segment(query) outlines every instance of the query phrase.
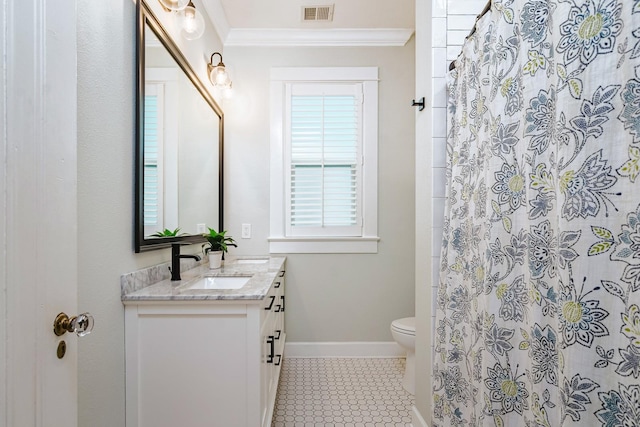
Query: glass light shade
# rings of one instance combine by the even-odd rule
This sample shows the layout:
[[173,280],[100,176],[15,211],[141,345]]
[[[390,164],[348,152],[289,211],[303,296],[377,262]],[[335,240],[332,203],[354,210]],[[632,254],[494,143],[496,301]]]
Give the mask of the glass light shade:
[[184,38],[188,40],[194,40],[199,38],[203,35],[205,28],[205,22],[201,13],[193,6],[188,6],[181,11],[181,16],[182,20],[181,25],[182,26],[181,33]]
[[183,9],[188,5],[190,0],[159,0],[160,3],[167,9],[174,11],[179,11]]
[[223,65],[213,66],[210,72],[210,80],[213,85],[218,87],[222,87],[230,85],[231,83],[228,73],[227,74],[226,69]]

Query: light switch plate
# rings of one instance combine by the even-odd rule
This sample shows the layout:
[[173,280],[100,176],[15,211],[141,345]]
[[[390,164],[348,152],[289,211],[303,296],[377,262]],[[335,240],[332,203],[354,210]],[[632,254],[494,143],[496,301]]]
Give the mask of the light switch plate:
[[251,224],[243,223],[245,224],[242,224],[241,232],[241,236],[243,239],[247,239],[251,238]]

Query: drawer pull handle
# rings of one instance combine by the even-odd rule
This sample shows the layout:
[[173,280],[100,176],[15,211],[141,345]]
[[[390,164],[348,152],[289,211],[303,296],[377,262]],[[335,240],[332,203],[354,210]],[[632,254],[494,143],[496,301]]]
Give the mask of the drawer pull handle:
[[267,363],[273,363],[274,361],[275,346],[274,345],[274,336],[268,336],[267,342],[270,346],[270,352],[268,356],[267,357]]
[[274,336],[275,340],[279,340],[281,336],[281,330],[276,330],[275,332],[278,334]]
[[284,277],[285,273],[285,270],[284,270],[280,272],[279,271],[278,277]]
[[279,311],[284,312],[285,310],[285,297],[283,294],[281,297],[282,302],[281,306],[281,310]]
[[281,306],[280,304],[279,304],[274,307],[276,307],[274,311],[274,312],[278,313],[279,312],[284,311]]
[[275,282],[274,288],[279,288],[281,286],[281,282],[280,281],[276,281],[278,282]]
[[275,300],[275,296],[270,296],[271,300],[268,306],[269,307],[265,307],[265,310],[271,310],[271,309],[273,306]]
[[275,366],[279,366],[281,362],[282,358],[282,355],[279,354],[274,357],[277,357],[277,362],[274,363]]

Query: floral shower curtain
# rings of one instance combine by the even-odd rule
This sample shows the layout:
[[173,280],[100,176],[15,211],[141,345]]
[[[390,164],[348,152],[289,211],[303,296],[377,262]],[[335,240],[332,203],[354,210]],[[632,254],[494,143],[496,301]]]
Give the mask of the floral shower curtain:
[[489,13],[480,20],[449,77],[448,198],[444,231],[440,285],[437,299],[434,371],[434,426],[640,426],[640,0],[495,0]]

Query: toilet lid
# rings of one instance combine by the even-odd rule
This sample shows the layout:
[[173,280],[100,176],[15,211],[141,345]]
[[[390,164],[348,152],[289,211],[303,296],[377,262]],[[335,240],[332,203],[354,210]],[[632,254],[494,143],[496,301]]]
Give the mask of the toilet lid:
[[392,322],[392,328],[398,331],[409,334],[415,335],[415,317],[409,317],[405,318],[398,319]]

